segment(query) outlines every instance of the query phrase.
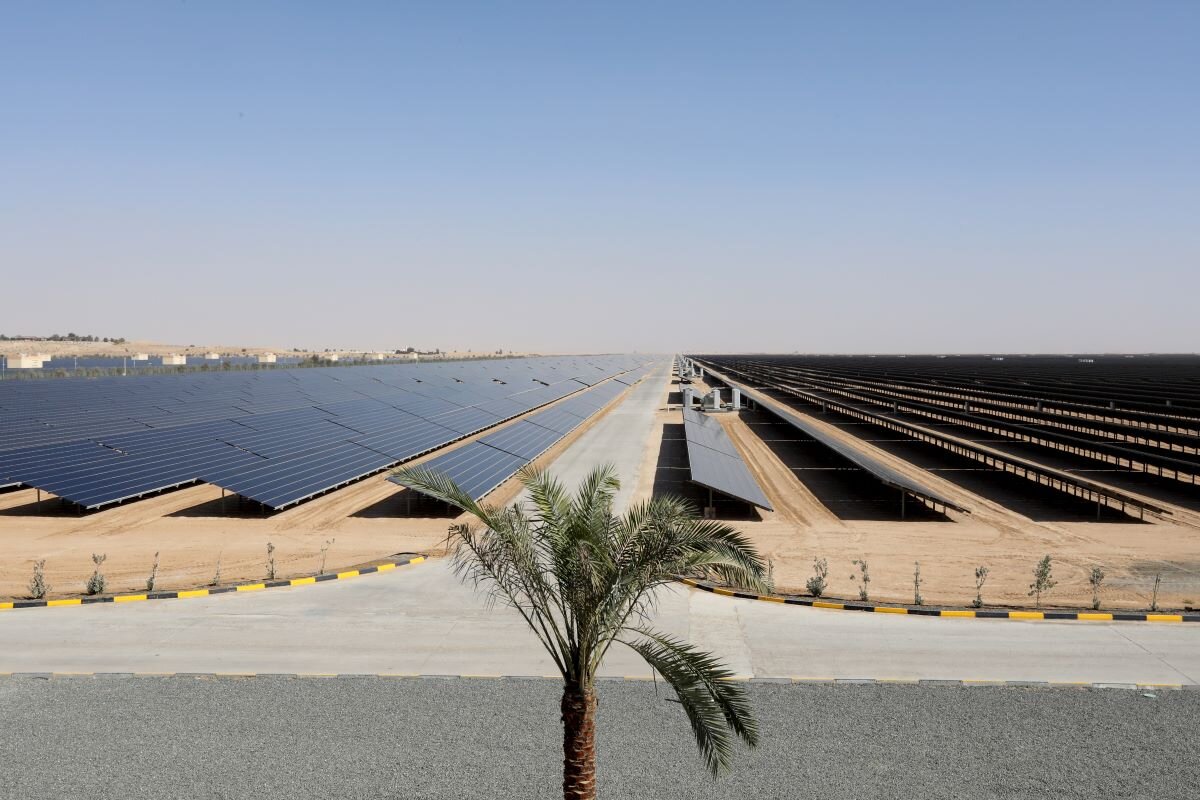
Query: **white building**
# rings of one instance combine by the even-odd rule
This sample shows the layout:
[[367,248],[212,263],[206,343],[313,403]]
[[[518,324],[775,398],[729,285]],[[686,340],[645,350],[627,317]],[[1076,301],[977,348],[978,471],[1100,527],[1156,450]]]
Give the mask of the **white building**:
[[43,365],[43,360],[40,355],[32,354],[20,354],[7,357],[7,367],[10,369],[40,369]]
[[262,353],[257,356],[257,362],[260,364],[274,364],[277,360],[276,354],[272,353]]
[[167,354],[162,357],[162,364],[165,366],[182,366],[187,364],[186,356],[178,354]]

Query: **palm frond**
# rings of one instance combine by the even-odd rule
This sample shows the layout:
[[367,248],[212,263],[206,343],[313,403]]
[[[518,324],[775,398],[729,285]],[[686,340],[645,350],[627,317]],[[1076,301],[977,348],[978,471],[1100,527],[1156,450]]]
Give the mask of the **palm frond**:
[[713,656],[687,643],[652,630],[638,628],[631,631],[641,638],[619,640],[640,654],[673,688],[688,718],[702,758],[707,768],[715,775],[728,768],[732,759],[735,736],[751,747],[758,744],[757,724],[743,685],[731,680],[734,675]]

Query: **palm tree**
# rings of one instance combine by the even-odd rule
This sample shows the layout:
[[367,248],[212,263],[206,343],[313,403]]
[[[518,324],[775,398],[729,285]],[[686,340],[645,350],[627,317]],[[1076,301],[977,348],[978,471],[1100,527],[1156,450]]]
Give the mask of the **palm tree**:
[[689,721],[705,766],[715,775],[730,765],[735,737],[752,747],[758,742],[757,727],[744,689],[714,656],[647,626],[655,591],[684,573],[706,573],[731,584],[758,590],[765,589],[764,562],[741,533],[719,522],[697,519],[693,508],[680,498],[662,497],[638,504],[619,518],[612,513],[613,495],[620,486],[611,466],[595,469],[571,497],[560,482],[529,467],[517,475],[529,493],[531,507],[518,504],[501,508],[480,504],[447,477],[423,468],[402,469],[395,474],[402,484],[466,510],[483,525],[453,524],[449,530],[455,572],[518,611],[543,645],[564,678],[560,715],[564,728],[563,797],[573,800],[596,798],[595,761],[596,672],[614,641],[632,648],[672,686]]

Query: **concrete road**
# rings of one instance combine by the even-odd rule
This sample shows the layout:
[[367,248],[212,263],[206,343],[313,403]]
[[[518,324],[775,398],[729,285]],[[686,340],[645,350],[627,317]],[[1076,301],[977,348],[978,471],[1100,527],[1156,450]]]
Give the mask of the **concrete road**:
[[[76,678],[45,680],[0,677],[0,796],[33,800],[83,798],[224,800],[320,797],[421,800],[464,798],[532,799],[560,797],[559,683],[539,680],[315,679]],[[714,782],[703,772],[683,714],[660,684],[614,682],[599,685],[598,759],[601,798],[793,800],[1045,798],[1194,798],[1200,776],[1194,720],[1200,717],[1200,691],[1143,692],[1115,690],[751,684],[748,689],[763,732],[760,747],[738,753],[731,773]]]
[[614,508],[620,511],[626,508],[640,480],[646,446],[653,427],[654,415],[663,402],[667,379],[670,375],[671,362],[667,359],[637,384],[618,406],[610,411],[575,441],[555,459],[550,470],[569,490],[577,487],[593,469],[602,464],[613,464],[621,481],[621,488],[614,499]]
[[[194,672],[548,675],[555,670],[519,617],[505,607],[488,607],[477,593],[457,581],[443,560],[353,579],[256,593],[130,604],[19,610],[0,614],[0,672]],[[1018,680],[1062,682],[1191,684],[1200,679],[1200,628],[1181,624],[1041,622],[891,616],[806,608],[728,598],[680,587],[662,593],[655,624],[717,653],[740,675],[764,677]],[[603,668],[603,674],[649,676],[648,668],[624,648],[614,648]]]

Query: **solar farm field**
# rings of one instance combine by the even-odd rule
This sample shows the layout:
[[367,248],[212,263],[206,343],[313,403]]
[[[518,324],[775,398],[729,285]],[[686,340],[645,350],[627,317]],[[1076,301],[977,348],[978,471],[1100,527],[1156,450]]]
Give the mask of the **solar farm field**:
[[1196,606],[1200,591],[1200,358],[1189,356],[793,356],[752,354],[688,356],[703,375],[689,381],[695,393],[719,387],[726,402],[736,387],[746,406],[737,414],[717,414],[774,508],[760,510],[747,528],[774,561],[777,583],[802,592],[815,558],[829,558],[833,594],[853,598],[862,584],[849,581],[852,561],[866,559],[871,564],[873,597],[911,603],[915,560],[920,562],[925,599],[962,605],[974,598],[974,568],[988,565],[990,601],[1024,606],[1034,560],[1051,552],[1061,583],[1057,603],[1089,605],[1088,575],[1094,566],[1106,570],[1105,602],[1139,609],[1149,605],[1156,576],[1161,576],[1160,595],[1179,607]]
[[712,365],[765,390],[773,397],[857,420],[973,460],[990,469],[1021,476],[1075,498],[1095,500],[1100,515],[1108,508],[1143,517],[1146,511],[1167,516],[1200,510],[1200,357],[849,357],[710,357]]
[[0,487],[28,487],[49,493],[90,511],[192,483],[210,483],[276,511],[476,433],[642,366],[635,358],[603,357],[595,359],[555,359],[307,370],[70,381],[0,383]]
[[89,379],[0,382],[0,528],[17,569],[4,572],[0,594],[19,597],[33,559],[46,558],[64,592],[64,573],[73,585],[86,570],[91,553],[107,553],[112,561],[149,560],[162,549],[164,583],[201,585],[221,564],[222,579],[261,578],[267,542],[273,543],[281,575],[314,572],[320,550],[332,548],[331,562],[346,566],[404,551],[431,551],[439,545],[452,512],[385,480],[388,471],[402,464],[431,462],[482,498],[504,500],[512,474],[535,459],[550,457],[654,367],[646,356],[541,357],[537,358]]

